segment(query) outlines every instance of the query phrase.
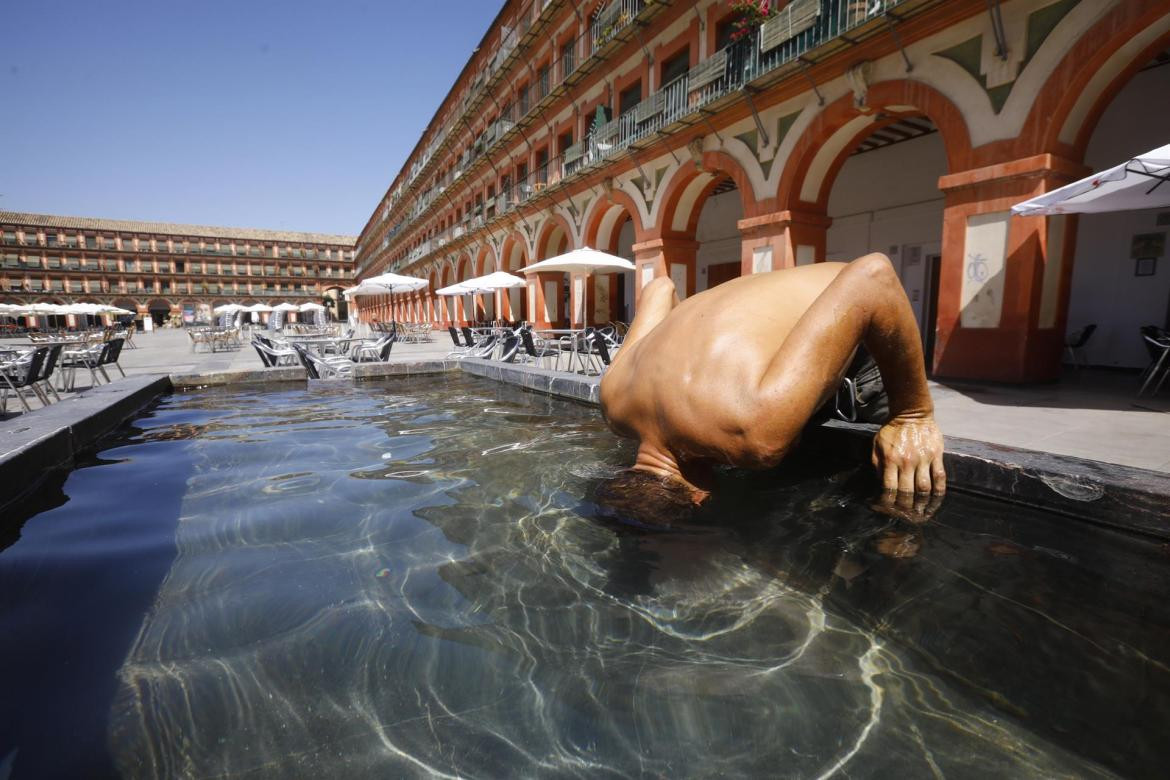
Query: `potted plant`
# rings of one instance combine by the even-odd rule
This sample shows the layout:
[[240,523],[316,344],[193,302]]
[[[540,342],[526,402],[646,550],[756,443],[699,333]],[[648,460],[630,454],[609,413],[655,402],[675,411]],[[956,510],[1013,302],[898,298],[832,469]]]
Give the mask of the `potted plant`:
[[750,35],[768,19],[776,15],[784,4],[783,0],[729,0],[730,5],[738,17],[732,22],[733,30],[731,38],[734,42]]

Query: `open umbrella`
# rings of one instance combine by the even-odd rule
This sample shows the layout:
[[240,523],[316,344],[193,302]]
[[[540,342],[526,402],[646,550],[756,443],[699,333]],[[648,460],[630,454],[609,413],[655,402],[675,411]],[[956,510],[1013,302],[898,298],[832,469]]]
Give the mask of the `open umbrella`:
[[320,310],[324,310],[326,307],[321,304],[313,302],[309,302],[299,305],[299,311],[304,312],[309,311]]
[[459,296],[472,294],[474,291],[465,287],[463,283],[459,283],[435,290],[435,295],[446,296]]
[[525,279],[506,272],[498,271],[487,275],[466,280],[452,286],[462,288],[469,293],[482,293],[492,292],[496,290],[527,286]]
[[271,311],[280,311],[284,312],[289,311],[299,311],[299,307],[297,305],[286,302],[282,302],[273,307]]
[[361,284],[372,284],[387,288],[391,292],[397,293],[421,290],[429,285],[429,281],[424,278],[419,278],[391,273],[386,273],[362,281]]
[[243,308],[241,305],[234,303],[229,303],[213,308],[213,314],[231,314],[236,312]]
[[1070,213],[1093,213],[1162,208],[1170,205],[1170,144],[1153,150],[1114,167],[1012,206],[1012,213],[1019,216],[1031,216]]
[[560,272],[590,274],[597,272],[608,273],[634,271],[636,267],[629,261],[620,257],[586,247],[537,262],[520,270],[526,274],[545,272]]

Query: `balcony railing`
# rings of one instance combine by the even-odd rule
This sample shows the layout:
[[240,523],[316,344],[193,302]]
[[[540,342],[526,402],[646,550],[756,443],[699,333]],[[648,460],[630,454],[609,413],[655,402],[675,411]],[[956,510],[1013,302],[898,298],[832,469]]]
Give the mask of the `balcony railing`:
[[[520,180],[497,196],[494,204],[496,217],[572,176],[619,155],[630,146],[665,129],[714,102],[742,90],[749,83],[798,60],[803,54],[876,18],[906,0],[794,0],[777,15],[745,37],[720,50],[625,113],[599,127],[592,128],[588,139],[565,150],[565,154]],[[590,29],[593,54],[621,33],[646,6],[645,0],[613,0],[594,16]],[[498,122],[520,123],[543,97],[538,80]],[[551,64],[556,86],[560,84],[577,66],[571,49]],[[469,149],[461,165],[464,169],[506,135],[498,126],[479,150]],[[434,199],[433,195],[398,226],[397,232],[427,212]],[[407,264],[422,256],[415,249],[407,258]]]

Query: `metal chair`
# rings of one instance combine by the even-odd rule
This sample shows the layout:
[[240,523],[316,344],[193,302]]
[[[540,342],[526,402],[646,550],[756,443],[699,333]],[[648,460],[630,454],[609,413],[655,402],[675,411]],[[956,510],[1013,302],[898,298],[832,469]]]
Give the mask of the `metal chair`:
[[1095,332],[1097,325],[1092,323],[1066,337],[1065,346],[1073,366],[1078,369],[1087,366],[1082,350]]
[[51,347],[38,347],[27,358],[6,364],[6,369],[0,372],[0,378],[3,382],[0,386],[0,412],[7,412],[7,394],[10,389],[17,397],[26,412],[32,411],[22,392],[26,388],[31,390],[44,407],[49,403],[43,391],[38,385],[42,365],[47,357]]
[[1153,392],[1154,396],[1158,393],[1170,372],[1170,333],[1156,326],[1145,326],[1140,329],[1141,335],[1151,359],[1150,363],[1141,375],[1144,380],[1137,394],[1139,396],[1143,395],[1148,386],[1161,374],[1161,378],[1157,382]]

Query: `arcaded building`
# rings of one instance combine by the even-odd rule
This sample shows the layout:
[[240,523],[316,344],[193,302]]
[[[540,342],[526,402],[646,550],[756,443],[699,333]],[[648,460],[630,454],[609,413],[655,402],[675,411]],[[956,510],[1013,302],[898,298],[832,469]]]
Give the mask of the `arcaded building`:
[[[791,0],[763,24],[740,24],[726,0],[567,2],[563,0],[507,0],[370,218],[357,242],[358,277],[389,271],[427,277],[430,293],[358,300],[364,318],[398,317],[443,323],[500,318],[553,326],[631,319],[642,287],[655,276],[670,276],[685,298],[736,276],[880,251],[890,255],[915,309],[935,375],[1011,381],[1045,380],[1058,375],[1066,333],[1091,323],[1098,329],[1086,348],[1089,363],[1114,366],[1145,365],[1139,327],[1166,324],[1170,277],[1164,250],[1170,215],[1147,211],[1095,216],[1011,217],[1010,205],[1170,141],[1170,3],[1154,0]],[[434,289],[494,270],[510,271],[581,245],[611,251],[635,262],[635,273],[581,277],[553,274],[530,278],[526,290],[454,299],[436,298]]]
[[105,303],[151,317],[159,325],[177,316],[185,322],[210,321],[213,308],[228,302],[247,304],[305,303],[330,298],[335,302],[334,315],[344,319],[346,303],[339,292],[352,283],[355,236],[86,218],[0,211],[0,303]]

